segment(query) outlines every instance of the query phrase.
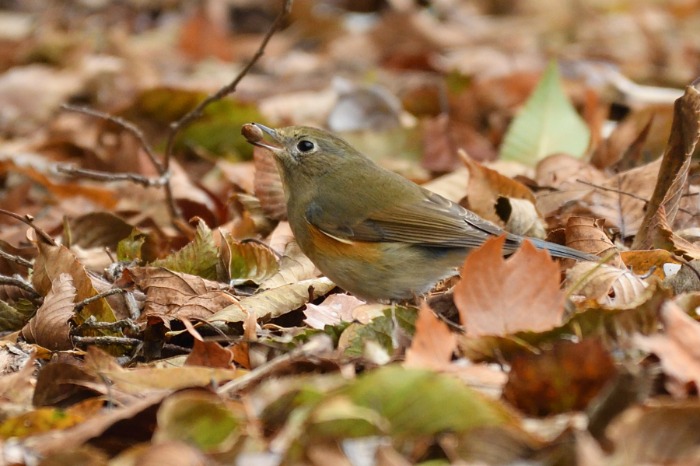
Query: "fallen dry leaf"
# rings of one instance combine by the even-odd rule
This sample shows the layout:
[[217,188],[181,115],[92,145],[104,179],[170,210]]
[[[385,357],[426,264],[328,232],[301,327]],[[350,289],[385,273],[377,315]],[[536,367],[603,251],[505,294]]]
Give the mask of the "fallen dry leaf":
[[660,165],[660,160],[618,174],[593,188],[589,193],[580,199],[579,204],[595,218],[604,218],[606,222],[620,230],[620,234],[624,239],[634,236],[639,230],[645,215],[646,201],[652,194]]
[[449,328],[446,323],[441,321],[433,312],[425,301],[421,306],[416,324],[416,330],[410,346],[407,350],[404,367],[435,369],[443,369],[449,365],[457,345],[457,337]]
[[669,251],[661,249],[652,249],[654,250],[631,251],[624,251],[620,254],[624,264],[638,276],[644,276],[650,273],[662,279],[666,278],[665,265],[670,264],[680,266],[682,263]]
[[525,241],[518,251],[507,259],[503,259],[502,250],[506,238],[502,236],[487,240],[484,245],[470,253],[467,257],[461,270],[461,279],[455,287],[454,300],[459,311],[461,320],[466,329],[467,336],[474,337],[489,335],[506,335],[521,331],[544,331],[560,325],[564,309],[564,295],[559,288],[560,276],[559,267],[546,250],[537,250],[530,242]]
[[165,322],[181,317],[204,320],[224,308],[238,302],[236,298],[222,289],[226,286],[217,282],[209,281],[197,276],[174,272],[158,267],[131,267],[128,272],[138,287],[146,293],[146,301],[140,320],[144,321],[151,317],[163,318]]
[[567,282],[573,289],[575,295],[595,300],[600,304],[622,306],[633,303],[643,292],[647,285],[644,281],[632,272],[628,270],[621,269],[604,264],[598,264],[591,262],[580,262],[567,271]]
[[611,356],[598,339],[588,339],[581,342],[557,341],[551,349],[535,355],[531,354],[518,356],[513,359],[508,381],[504,388],[503,398],[526,414],[532,416],[545,416],[570,411],[584,409],[597,394],[612,378],[617,373]]
[[606,258],[606,264],[616,267],[620,267],[622,263],[619,252],[608,237],[603,230],[603,221],[585,217],[569,217],[567,222],[565,231],[566,239],[566,245],[575,249],[596,255],[602,258]]
[[305,317],[305,321],[311,328],[322,329],[327,325],[331,326],[339,324],[343,322],[353,322],[353,311],[359,306],[364,304],[364,302],[351,295],[345,294],[333,294],[325,299],[319,306],[312,303],[308,303],[304,312]]
[[700,417],[700,406],[695,399],[677,403],[671,403],[663,401],[652,401],[644,405],[633,406],[616,418],[608,429],[607,433],[615,449],[610,461],[631,464],[669,464],[688,465],[697,464],[700,459],[697,442],[698,424]]
[[538,211],[534,203],[529,200],[499,197],[496,203],[496,211],[499,216],[505,223],[505,230],[519,235],[537,238],[544,238],[546,234],[544,221]]
[[22,333],[28,342],[33,342],[52,350],[67,350],[73,347],[70,337],[70,327],[69,322],[74,315],[76,292],[71,276],[66,273],[62,273],[53,281],[51,289],[45,298],[43,303],[39,308],[35,316],[22,328]]
[[231,350],[223,347],[216,341],[206,341],[199,333],[187,318],[182,318],[181,320],[190,335],[194,337],[194,342],[192,350],[185,360],[184,365],[217,368],[231,369],[236,367],[232,364],[233,358],[233,354]]
[[660,206],[657,211],[656,215],[650,220],[650,232],[652,244],[654,247],[666,250],[691,260],[696,259],[700,259],[700,247],[681,237],[672,231],[667,218],[664,206]]
[[253,313],[259,319],[267,319],[277,317],[299,308],[308,303],[310,298],[314,299],[329,293],[336,285],[325,277],[315,279],[305,280],[271,289],[243,299],[239,302],[228,306],[208,318],[209,322],[223,321],[228,322],[244,322],[249,314]]
[[678,305],[671,301],[666,301],[661,308],[661,319],[664,326],[664,333],[645,336],[641,335],[636,336],[635,341],[638,347],[646,351],[656,354],[661,361],[662,368],[668,379],[666,386],[670,393],[677,397],[685,398],[689,391],[694,392],[700,385],[700,324],[682,311]]
[[670,224],[675,218],[688,175],[688,171],[693,153],[700,134],[700,93],[694,83],[686,87],[684,95],[676,100],[674,107],[674,115],[671,133],[661,164],[654,192],[646,209],[644,219],[633,243],[633,249],[647,249],[652,245],[653,239],[654,218],[658,213],[660,208],[664,207],[664,215]]
[[[507,219],[497,213],[497,201],[500,197],[511,199],[524,200],[528,201],[534,206],[536,200],[531,191],[524,185],[510,178],[471,159],[462,151],[460,157],[469,170],[470,174],[467,197],[468,201],[468,208],[484,218],[500,225],[505,225]],[[523,234],[528,232],[527,231],[514,233]],[[540,227],[541,232],[545,230]]]
[[[32,277],[32,283],[37,291],[45,295],[52,288],[54,280],[65,273],[69,274],[76,291],[76,303],[99,294],[93,284],[91,277],[80,262],[78,262],[74,254],[62,245],[50,245],[38,240],[37,245],[39,252],[34,265],[34,273]],[[78,324],[92,315],[100,322],[113,322],[115,318],[112,308],[105,299],[101,298],[90,303],[79,313],[75,316]]]

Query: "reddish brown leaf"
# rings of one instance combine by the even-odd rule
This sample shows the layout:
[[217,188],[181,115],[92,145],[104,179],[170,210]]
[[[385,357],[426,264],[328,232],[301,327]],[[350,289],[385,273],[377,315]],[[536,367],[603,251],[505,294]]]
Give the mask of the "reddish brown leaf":
[[194,338],[194,342],[192,350],[185,361],[185,365],[210,367],[217,368],[236,368],[232,365],[233,353],[227,348],[223,348],[217,341],[205,341],[187,318],[180,318],[187,330]]
[[202,341],[195,339],[192,350],[185,361],[185,365],[210,367],[213,368],[236,368],[232,363],[233,359],[233,353],[228,349],[222,347],[217,341]]
[[536,355],[528,354],[517,356],[513,359],[508,381],[504,389],[504,398],[525,413],[534,416],[542,416],[584,409],[596,395],[616,373],[612,358],[598,339],[589,339],[579,343],[564,341],[556,341],[552,349]]
[[529,242],[524,242],[520,249],[507,260],[502,257],[502,248],[505,240],[504,236],[497,238],[489,239],[485,244],[468,255],[462,268],[461,279],[455,288],[454,299],[468,336],[505,335],[521,331],[544,331],[560,325],[563,313],[564,295],[559,288],[560,274],[558,265],[551,258],[547,251],[537,249]]
[[435,369],[442,369],[449,365],[457,343],[456,335],[448,328],[447,324],[437,318],[425,301],[421,306],[416,324],[416,330],[410,347],[407,351],[404,366],[409,367]]

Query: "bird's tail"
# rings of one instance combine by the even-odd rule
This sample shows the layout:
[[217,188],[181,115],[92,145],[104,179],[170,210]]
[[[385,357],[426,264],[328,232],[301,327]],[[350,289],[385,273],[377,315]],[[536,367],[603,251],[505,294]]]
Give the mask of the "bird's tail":
[[[527,239],[533,243],[537,248],[548,250],[553,257],[565,258],[583,261],[599,261],[600,257],[565,246],[542,240],[528,237]],[[521,242],[525,238],[520,238]]]

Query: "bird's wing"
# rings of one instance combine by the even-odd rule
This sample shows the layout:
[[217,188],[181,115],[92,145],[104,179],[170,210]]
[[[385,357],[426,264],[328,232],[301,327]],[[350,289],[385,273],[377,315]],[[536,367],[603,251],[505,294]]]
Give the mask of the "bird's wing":
[[[371,213],[365,218],[344,222],[332,221],[318,209],[309,209],[306,213],[307,221],[325,233],[340,240],[375,242],[399,242],[438,247],[476,247],[482,244],[488,236],[504,234],[502,230],[495,225],[482,219],[458,205],[428,190],[423,190],[423,198],[416,202],[393,204]],[[518,242],[516,238],[509,235],[508,242],[514,245]]]

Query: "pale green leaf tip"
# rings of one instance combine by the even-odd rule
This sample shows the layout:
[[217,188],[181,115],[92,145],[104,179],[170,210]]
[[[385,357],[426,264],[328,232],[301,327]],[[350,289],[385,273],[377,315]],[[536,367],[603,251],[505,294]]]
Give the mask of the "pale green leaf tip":
[[583,156],[587,151],[590,140],[590,130],[567,97],[562,85],[556,60],[551,60],[536,87],[521,110],[512,122],[507,131],[499,154],[502,160],[510,160],[533,166],[540,160],[554,153],[565,153],[577,157]]

